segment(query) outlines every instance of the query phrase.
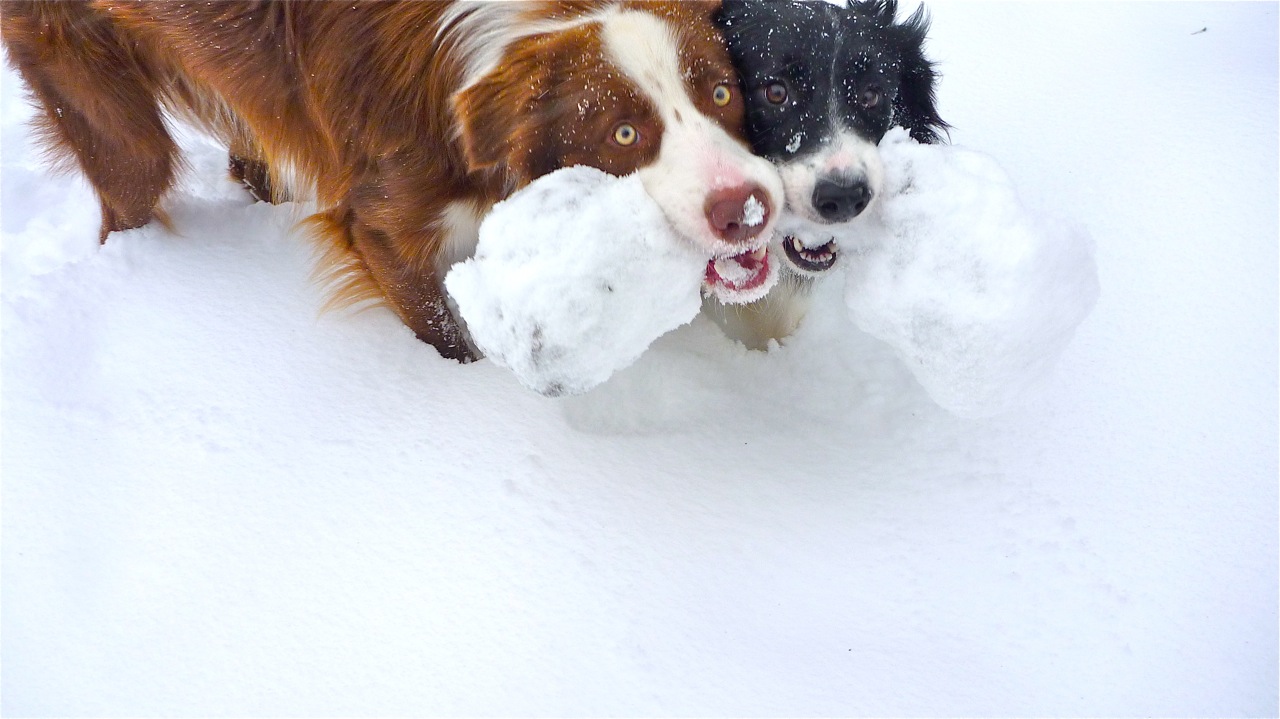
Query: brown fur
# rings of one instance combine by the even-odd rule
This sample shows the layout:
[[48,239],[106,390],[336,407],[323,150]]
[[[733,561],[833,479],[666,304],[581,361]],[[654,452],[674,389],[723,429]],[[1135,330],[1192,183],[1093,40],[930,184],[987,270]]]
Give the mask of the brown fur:
[[[589,27],[528,38],[506,54],[500,68],[454,99],[465,68],[448,35],[438,44],[437,26],[450,1],[358,2],[221,0],[214,2],[161,2],[141,0],[6,0],[2,7],[3,41],[44,113],[37,125],[54,157],[79,166],[96,190],[103,212],[102,236],[162,218],[158,203],[172,184],[180,162],[177,147],[163,124],[162,108],[193,120],[217,133],[230,147],[230,173],[260,199],[279,200],[287,196],[275,172],[287,167],[314,187],[321,210],[307,222],[321,239],[336,304],[385,300],[418,335],[448,357],[467,361],[473,355],[445,300],[439,264],[446,240],[445,211],[454,202],[482,211],[525,183],[565,165],[588,164],[622,175],[650,160],[655,149],[626,152],[591,141],[622,114],[657,118],[612,78]],[[692,76],[720,77],[733,71],[710,19],[718,1],[627,3],[679,21],[693,39],[682,46]],[[570,18],[616,0],[526,1],[529,18]],[[703,110],[740,136],[743,108],[737,98],[731,107]],[[613,100],[601,102],[600,86],[618,90]],[[661,127],[641,127],[642,133],[661,132]]]

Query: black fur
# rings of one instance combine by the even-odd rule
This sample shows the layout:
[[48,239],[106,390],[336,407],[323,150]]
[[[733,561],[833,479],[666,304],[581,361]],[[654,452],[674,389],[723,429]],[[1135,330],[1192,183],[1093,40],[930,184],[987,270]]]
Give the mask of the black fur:
[[[840,250],[838,238],[858,235],[857,218],[874,203],[883,188],[884,169],[877,146],[889,128],[902,126],[921,143],[936,143],[949,126],[938,116],[934,90],[938,75],[922,49],[930,25],[923,8],[901,22],[896,21],[897,0],[848,0],[841,7],[821,0],[725,0],[717,19],[742,80],[747,112],[747,135],[755,153],[771,160],[778,167],[785,187],[786,207],[779,224],[779,242],[789,270],[768,297],[753,305],[725,307],[712,317],[752,347],[766,347],[770,337],[782,337],[794,330],[806,312],[812,281],[837,264]],[[772,84],[785,88],[785,100],[774,102],[769,98]],[[770,327],[755,336],[741,328]]]
[[[818,150],[835,122],[852,129],[872,142],[877,142],[891,126],[902,125],[918,142],[935,143],[948,126],[938,115],[934,88],[938,74],[922,50],[930,24],[923,6],[903,22],[895,22],[897,0],[851,0],[845,8],[820,0],[725,0],[718,22],[725,33],[730,53],[742,76],[748,109],[748,136],[756,153],[778,162]],[[876,86],[891,101],[869,111],[858,102],[863,91]],[[789,87],[789,100],[776,106],[763,95],[770,83],[780,80]],[[798,135],[801,139],[799,147],[788,147]]]
[[817,275],[833,267],[838,255],[835,227],[852,221],[873,204],[882,188],[883,172],[877,145],[891,126],[903,126],[918,142],[935,143],[948,126],[938,115],[934,89],[938,74],[922,50],[930,24],[923,7],[901,22],[896,21],[897,0],[845,0],[843,7],[819,0],[725,0],[717,19],[742,80],[747,109],[747,135],[755,153],[777,164],[786,188],[786,217],[790,222],[781,245],[792,269],[803,275]]

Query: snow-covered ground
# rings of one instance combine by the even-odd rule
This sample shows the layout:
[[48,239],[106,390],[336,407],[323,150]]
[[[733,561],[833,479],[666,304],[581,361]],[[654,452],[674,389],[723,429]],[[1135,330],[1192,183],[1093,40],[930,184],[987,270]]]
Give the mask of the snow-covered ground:
[[304,209],[255,205],[223,176],[223,153],[195,140],[191,175],[169,205],[178,234],[145,227],[96,246],[97,206],[82,181],[44,175],[22,122],[30,114],[8,69],[0,96],[2,251],[2,587],[0,711],[7,715],[695,714],[700,715],[1277,715],[1277,243],[1277,6],[1273,4],[992,4],[936,2],[931,55],[941,63],[940,103],[955,142],[997,157],[1027,201],[1083,224],[1095,240],[1102,297],[1059,362],[1052,384],[1024,408],[984,420],[960,420],[935,406],[891,348],[855,329],[836,283],[827,286],[794,342],[768,354],[741,350],[704,319],[663,338],[637,362],[585,396],[544,399],[489,361],[464,367],[441,359],[386,311],[317,316],[323,296],[309,280],[310,248],[290,227]]

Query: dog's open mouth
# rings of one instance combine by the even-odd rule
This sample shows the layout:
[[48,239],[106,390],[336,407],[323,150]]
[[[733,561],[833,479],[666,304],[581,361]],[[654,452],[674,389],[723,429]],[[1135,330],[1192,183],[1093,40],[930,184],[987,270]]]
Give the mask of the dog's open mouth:
[[776,266],[769,255],[767,247],[761,248],[734,256],[710,260],[707,264],[704,281],[706,289],[722,302],[734,304],[754,301],[765,295],[777,279]]
[[834,239],[817,248],[810,248],[804,245],[795,236],[787,236],[782,244],[787,257],[797,268],[806,272],[819,273],[829,270],[835,263],[838,256],[838,251]]

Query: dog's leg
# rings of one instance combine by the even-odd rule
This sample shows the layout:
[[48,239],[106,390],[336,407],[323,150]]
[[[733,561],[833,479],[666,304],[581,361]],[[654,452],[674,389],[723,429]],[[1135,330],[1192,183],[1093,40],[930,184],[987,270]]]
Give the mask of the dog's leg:
[[386,303],[420,339],[432,345],[443,357],[462,362],[474,361],[478,356],[469,345],[464,330],[450,309],[432,248],[439,246],[439,214],[433,215],[429,205],[407,208],[389,217],[383,203],[366,196],[345,201],[341,206],[312,217],[309,221],[328,249],[319,273],[327,280],[332,296],[325,309],[356,305],[371,301]]
[[287,202],[289,198],[273,180],[271,174],[271,169],[256,141],[242,130],[231,143],[229,149],[229,171],[232,179],[242,184],[256,200],[271,203]]
[[[414,148],[374,160],[348,195],[348,205],[353,209],[350,230],[351,244],[363,259],[386,299],[419,338],[433,345],[444,357],[468,363],[478,357],[469,344],[465,330],[450,308],[443,281],[447,263],[458,257],[445,257],[464,249],[467,255],[475,245],[481,213],[478,206],[447,195],[439,164],[422,148]],[[459,207],[469,205],[472,209],[470,221],[461,221]]]
[[233,145],[229,153],[229,172],[232,179],[242,184],[254,199],[262,202],[275,203],[276,201],[267,163],[258,156],[248,152],[240,151]]
[[100,238],[104,242],[109,232],[139,227],[158,217],[157,202],[174,181],[178,149],[165,127],[157,100],[159,77],[141,44],[123,36],[110,20],[83,2],[65,0],[39,1],[8,0],[4,3],[3,34],[9,57],[29,85],[44,114],[35,123],[53,157],[78,164],[93,187],[101,205],[102,223]]
[[416,268],[396,256],[395,241],[383,231],[357,217],[350,230],[353,244],[358,250],[389,304],[421,340],[434,346],[443,357],[468,363],[478,358],[469,347],[464,331],[450,310],[442,283],[434,268]]

